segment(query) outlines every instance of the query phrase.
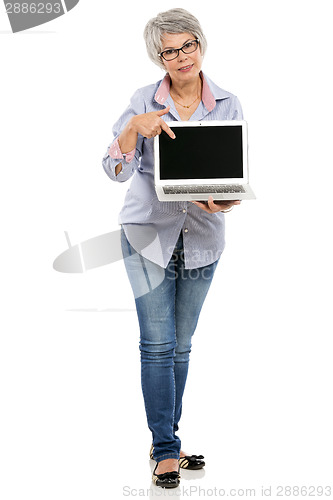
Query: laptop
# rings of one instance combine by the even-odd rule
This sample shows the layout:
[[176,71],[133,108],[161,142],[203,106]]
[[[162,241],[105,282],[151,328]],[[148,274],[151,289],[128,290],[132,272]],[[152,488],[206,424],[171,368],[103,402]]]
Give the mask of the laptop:
[[216,200],[238,200],[255,199],[255,195],[249,185],[248,164],[247,121],[242,120],[225,120],[221,121],[174,121],[166,122],[176,135],[176,139],[171,139],[167,133],[163,131],[154,138],[154,179],[157,196],[160,201],[207,201],[210,195]]

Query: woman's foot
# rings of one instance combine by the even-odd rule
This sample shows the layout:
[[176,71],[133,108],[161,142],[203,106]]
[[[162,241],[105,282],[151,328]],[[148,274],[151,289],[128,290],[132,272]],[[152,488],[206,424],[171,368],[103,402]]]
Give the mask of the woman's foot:
[[157,486],[165,488],[174,488],[178,486],[180,482],[180,474],[179,472],[180,468],[177,459],[166,459],[156,464],[155,468],[152,475],[152,480],[155,484]]
[[205,466],[204,457],[203,455],[189,455],[187,454],[181,450],[180,453],[179,464],[181,468],[191,470],[197,470],[201,469]]
[[[178,462],[180,467],[184,469],[193,470],[199,470],[205,466],[204,457],[203,455],[187,455],[185,451],[180,450],[180,457]],[[167,459],[162,461],[158,467],[157,473],[160,474],[167,472],[170,472],[175,469],[170,468],[170,464],[171,462],[171,467],[175,467],[174,466],[171,461],[175,459]],[[152,443],[150,450],[150,459],[154,460],[153,452],[154,448]],[[160,472],[161,469],[164,472]]]
[[178,473],[179,468],[179,464],[178,459],[166,459],[159,462],[156,471],[155,469],[155,474],[162,474],[166,472],[177,471]]

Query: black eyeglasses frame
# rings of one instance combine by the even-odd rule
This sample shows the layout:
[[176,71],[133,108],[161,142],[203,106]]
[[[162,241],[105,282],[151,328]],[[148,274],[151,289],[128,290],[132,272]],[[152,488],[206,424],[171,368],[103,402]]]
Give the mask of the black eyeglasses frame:
[[[198,49],[199,45],[199,39],[196,38],[196,39],[186,41],[183,45],[182,47],[175,49],[177,48],[173,48],[172,50],[178,51],[175,57],[171,59],[165,59],[164,55],[163,54],[169,50],[171,50],[169,49],[167,49],[158,54],[158,56],[162,58],[167,61],[167,62],[175,59],[179,56],[179,52],[181,51],[185,54],[189,54],[194,52]],[[185,53],[183,49],[189,42],[197,42],[197,46],[196,47],[193,51]]]

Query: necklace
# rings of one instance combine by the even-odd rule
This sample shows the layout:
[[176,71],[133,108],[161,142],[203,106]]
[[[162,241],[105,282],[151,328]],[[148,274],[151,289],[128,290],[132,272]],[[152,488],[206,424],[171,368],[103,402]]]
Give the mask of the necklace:
[[197,100],[200,96],[198,95],[196,99],[189,105],[184,105],[180,103],[171,95],[171,96],[175,102],[185,108],[190,108]]

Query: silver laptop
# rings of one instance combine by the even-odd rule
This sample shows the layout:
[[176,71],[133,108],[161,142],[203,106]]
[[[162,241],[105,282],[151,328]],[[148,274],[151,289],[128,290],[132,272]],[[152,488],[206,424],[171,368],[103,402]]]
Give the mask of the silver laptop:
[[234,200],[255,199],[255,195],[249,185],[248,162],[247,121],[224,120],[222,121],[176,121],[166,122],[176,135],[176,139],[171,139],[164,131],[154,138],[154,177],[156,193],[160,201],[189,201],[193,200],[206,201],[211,194],[215,200]]

